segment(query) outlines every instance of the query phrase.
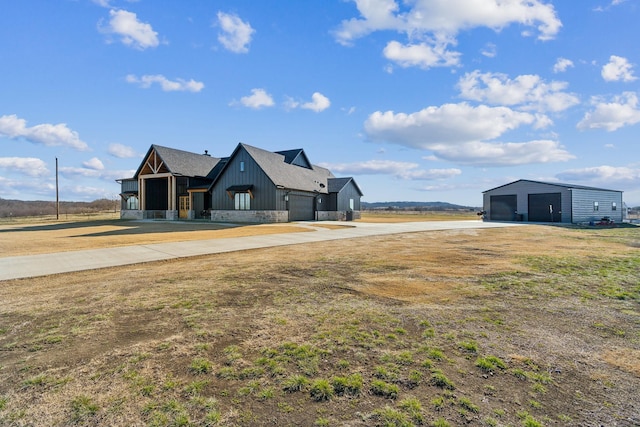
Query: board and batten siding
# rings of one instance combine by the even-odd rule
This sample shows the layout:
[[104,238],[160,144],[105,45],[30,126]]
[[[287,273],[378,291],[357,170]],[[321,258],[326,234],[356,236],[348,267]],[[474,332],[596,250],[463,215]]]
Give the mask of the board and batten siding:
[[[572,188],[572,197],[573,215],[572,222],[576,223],[596,221],[600,220],[602,217],[607,216],[616,222],[622,222],[623,218],[622,199],[622,192],[602,190]],[[598,204],[598,208],[593,207],[596,201]],[[615,202],[615,211],[613,208]]]
[[515,195],[517,198],[517,213],[523,215],[524,221],[528,221],[529,213],[529,205],[528,207],[529,194],[536,194],[557,193],[561,193],[561,222],[571,222],[571,211],[572,195],[568,188],[556,185],[527,181],[517,181],[513,183],[487,191],[483,195],[483,208],[487,213],[487,217],[491,219],[490,204],[491,196],[502,195]]
[[[283,194],[280,198],[276,196],[277,192],[276,186],[261,168],[257,164],[244,148],[240,148],[237,154],[230,161],[227,165],[224,173],[216,183],[212,191],[212,206],[219,210],[235,210],[234,200],[227,194],[226,189],[235,185],[251,185],[253,186],[251,191],[254,197],[250,200],[250,210],[285,210],[286,208]],[[241,162],[244,162],[244,171],[241,171]]]
[[[337,211],[347,211],[351,210],[356,211],[361,211],[360,200],[360,195],[353,181],[351,181],[343,188],[342,188],[338,194],[337,201]],[[350,205],[350,201],[352,198],[354,200],[354,204],[353,209]]]

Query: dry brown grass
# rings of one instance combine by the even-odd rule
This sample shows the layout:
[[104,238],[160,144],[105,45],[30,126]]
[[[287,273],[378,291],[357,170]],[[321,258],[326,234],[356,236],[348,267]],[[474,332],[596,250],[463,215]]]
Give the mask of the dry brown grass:
[[366,222],[381,223],[395,223],[402,222],[425,221],[441,221],[464,220],[477,220],[478,216],[475,212],[455,211],[374,211],[365,211],[361,213],[362,218],[358,221]]
[[[59,221],[54,216],[27,218],[17,218],[0,222],[0,257],[27,255],[67,251],[146,244],[212,239],[258,235],[313,231],[313,227],[336,229],[352,226],[347,222],[340,224],[331,224],[319,222],[312,222],[307,225],[285,224],[237,225],[196,221],[173,222],[161,221],[131,221],[118,219],[115,213],[105,213],[86,215],[62,215]],[[363,213],[363,222],[384,222],[431,221],[468,219],[465,214],[406,212],[401,214],[385,213]]]
[[181,222],[106,220],[88,220],[86,221],[32,223],[0,226],[0,257],[26,255],[88,249],[147,244],[237,237],[257,235],[313,231],[308,228],[291,224],[253,225],[235,226],[206,222]]
[[[452,425],[522,425],[525,412],[545,425],[632,425],[640,421],[640,411],[635,398],[640,382],[637,370],[640,347],[639,276],[640,257],[634,245],[640,240],[640,229],[580,230],[535,226],[515,228],[415,233],[272,248],[36,278],[0,282],[0,425],[205,425],[216,418],[219,425],[309,425],[326,420],[332,425],[384,425],[388,420],[377,410],[387,407],[412,424],[420,424],[400,403],[413,396],[422,404],[419,413],[425,426],[441,416]],[[364,383],[359,395],[336,396],[325,402],[314,402],[305,386],[300,392],[283,392],[283,384],[295,374],[310,381],[360,373]],[[372,382],[380,379],[382,366],[388,373],[385,381],[400,388],[396,400],[370,393]],[[486,372],[475,365],[478,357],[498,356],[507,366]],[[431,384],[432,369],[438,369],[456,385],[453,392]],[[192,364],[200,359],[211,363],[210,372],[196,373]],[[461,399],[467,399],[477,406],[477,413],[464,408]],[[476,343],[477,352],[466,350],[460,343]]]

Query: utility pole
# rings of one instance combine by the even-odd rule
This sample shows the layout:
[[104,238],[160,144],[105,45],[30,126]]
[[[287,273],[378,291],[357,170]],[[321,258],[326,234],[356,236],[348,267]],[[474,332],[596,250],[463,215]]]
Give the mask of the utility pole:
[[55,160],[56,164],[56,220],[59,220],[59,194],[58,175],[58,159],[56,156]]

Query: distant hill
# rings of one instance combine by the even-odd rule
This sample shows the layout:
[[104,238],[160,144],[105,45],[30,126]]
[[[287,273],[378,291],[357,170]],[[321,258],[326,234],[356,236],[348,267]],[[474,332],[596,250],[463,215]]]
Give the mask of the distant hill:
[[393,210],[431,210],[435,211],[450,210],[473,210],[478,208],[453,204],[445,202],[427,202],[405,201],[395,201],[391,202],[361,202],[362,208],[365,210],[380,210],[384,209]]
[[[0,218],[50,215],[56,215],[56,206],[54,201],[28,201],[4,199],[0,198]],[[99,199],[89,202],[60,202],[60,214],[81,214],[120,210],[119,200]]]

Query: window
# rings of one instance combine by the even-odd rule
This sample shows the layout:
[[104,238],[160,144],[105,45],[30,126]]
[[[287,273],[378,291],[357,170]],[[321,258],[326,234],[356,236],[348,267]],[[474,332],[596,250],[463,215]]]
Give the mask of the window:
[[138,200],[137,196],[130,196],[126,201],[126,209],[129,210],[138,210],[139,208]]
[[594,209],[594,211],[599,211],[599,202],[595,201],[593,205]]
[[355,199],[351,198],[349,200],[349,208],[350,210],[354,210],[354,200]]
[[616,211],[617,210],[617,206],[616,202],[612,202],[612,211]]
[[245,170],[245,163],[246,162],[242,161],[240,163],[240,172],[244,172]]
[[249,210],[250,208],[250,194],[248,193],[235,193],[234,197],[235,207],[236,210]]

